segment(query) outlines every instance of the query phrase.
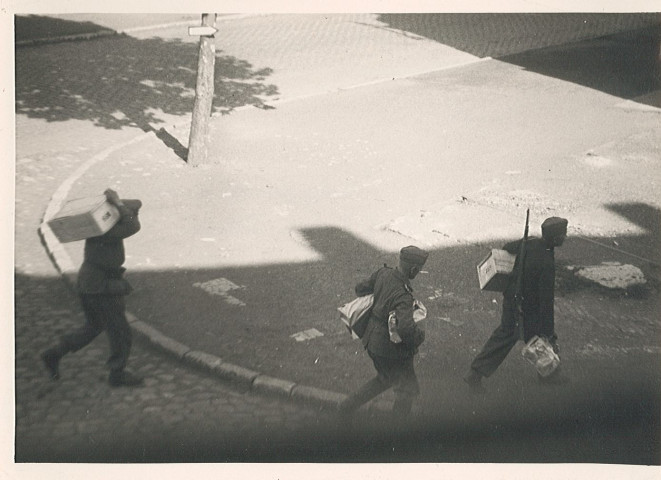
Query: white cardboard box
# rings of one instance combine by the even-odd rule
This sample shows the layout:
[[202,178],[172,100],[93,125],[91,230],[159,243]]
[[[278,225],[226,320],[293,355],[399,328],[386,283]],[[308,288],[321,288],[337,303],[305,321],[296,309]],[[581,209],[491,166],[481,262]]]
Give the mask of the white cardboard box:
[[480,289],[484,290],[502,292],[505,290],[515,263],[516,255],[510,253],[504,250],[492,249],[485,259],[479,263],[477,267]]
[[120,217],[119,211],[112,205],[108,203],[105,194],[100,196],[81,198],[68,201],[55,216],[47,222],[56,237],[63,243],[71,242],[101,235],[105,233],[116,224]]

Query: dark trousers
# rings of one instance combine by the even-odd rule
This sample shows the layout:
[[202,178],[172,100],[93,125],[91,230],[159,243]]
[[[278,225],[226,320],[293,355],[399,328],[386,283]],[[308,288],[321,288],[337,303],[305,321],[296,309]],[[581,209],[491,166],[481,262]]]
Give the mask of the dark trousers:
[[395,400],[393,406],[393,412],[400,416],[409,414],[412,408],[413,398],[419,394],[419,387],[417,377],[414,370],[413,357],[402,359],[393,359],[375,355],[368,351],[378,375],[366,383],[357,391],[348,397],[341,405],[341,410],[349,412],[356,410],[362,405],[392,387],[395,394]]
[[500,325],[494,331],[472,363],[470,368],[485,377],[488,377],[494,373],[507,356],[518,340],[522,338],[522,327],[517,320],[517,316],[514,307],[513,302],[508,299],[504,299],[503,308]]
[[62,355],[68,352],[74,352],[84,347],[93,341],[104,329],[109,340],[110,350],[110,356],[107,363],[112,373],[122,371],[126,366],[131,349],[132,339],[130,327],[125,315],[125,301],[124,296],[112,295],[100,295],[82,294],[80,297],[86,320],[84,325],[61,338],[60,351]]

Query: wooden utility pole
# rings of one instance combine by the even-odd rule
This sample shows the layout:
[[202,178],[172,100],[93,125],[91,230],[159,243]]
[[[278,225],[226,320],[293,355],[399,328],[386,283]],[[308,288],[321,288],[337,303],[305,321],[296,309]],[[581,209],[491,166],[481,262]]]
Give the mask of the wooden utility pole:
[[194,105],[193,109],[187,161],[189,165],[194,166],[206,163],[210,163],[208,159],[208,136],[209,120],[211,116],[214,86],[215,50],[214,34],[218,31],[215,27],[216,14],[202,14],[202,26],[189,28],[189,35],[200,35],[200,40],[198,66]]

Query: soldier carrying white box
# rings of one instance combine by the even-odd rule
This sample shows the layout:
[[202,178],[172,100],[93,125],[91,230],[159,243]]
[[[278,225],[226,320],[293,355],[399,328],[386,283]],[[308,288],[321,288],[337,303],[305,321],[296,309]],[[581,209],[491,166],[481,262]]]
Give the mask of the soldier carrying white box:
[[[59,378],[59,362],[66,353],[77,351],[87,345],[105,330],[109,340],[111,353],[107,363],[110,369],[109,382],[111,386],[137,386],[142,384],[141,378],[125,370],[131,347],[131,331],[125,313],[125,298],[132,290],[130,284],[123,278],[125,255],[123,239],[133,235],[141,229],[138,212],[143,203],[139,200],[120,199],[115,191],[108,189],[104,192],[107,202],[117,214],[116,223],[104,233],[85,238],[84,259],[78,275],[77,288],[85,315],[85,325],[63,336],[58,343],[41,354],[51,378],[55,380]],[[66,239],[71,237],[63,234]]]

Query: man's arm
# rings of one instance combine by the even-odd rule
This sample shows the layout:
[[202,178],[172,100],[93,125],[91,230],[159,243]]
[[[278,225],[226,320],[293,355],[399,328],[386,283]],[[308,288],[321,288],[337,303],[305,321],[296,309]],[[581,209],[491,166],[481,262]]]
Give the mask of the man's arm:
[[104,234],[105,237],[120,238],[126,238],[133,235],[139,231],[141,227],[137,212],[126,206],[115,191],[111,189],[107,189],[104,193],[109,203],[115,206],[118,210],[120,214],[120,218],[117,223],[109,231]]
[[509,242],[505,244],[502,248],[502,250],[504,250],[512,254],[518,254],[520,249],[521,240],[517,240],[515,241]]
[[358,297],[363,296],[375,293],[374,292],[374,289],[376,278],[378,271],[372,274],[369,278],[362,281],[355,285],[355,292]]
[[412,349],[420,345],[424,339],[424,331],[419,328],[415,323],[413,316],[413,297],[407,293],[396,300],[395,308],[394,308],[397,320],[397,331],[402,340],[402,342]]

